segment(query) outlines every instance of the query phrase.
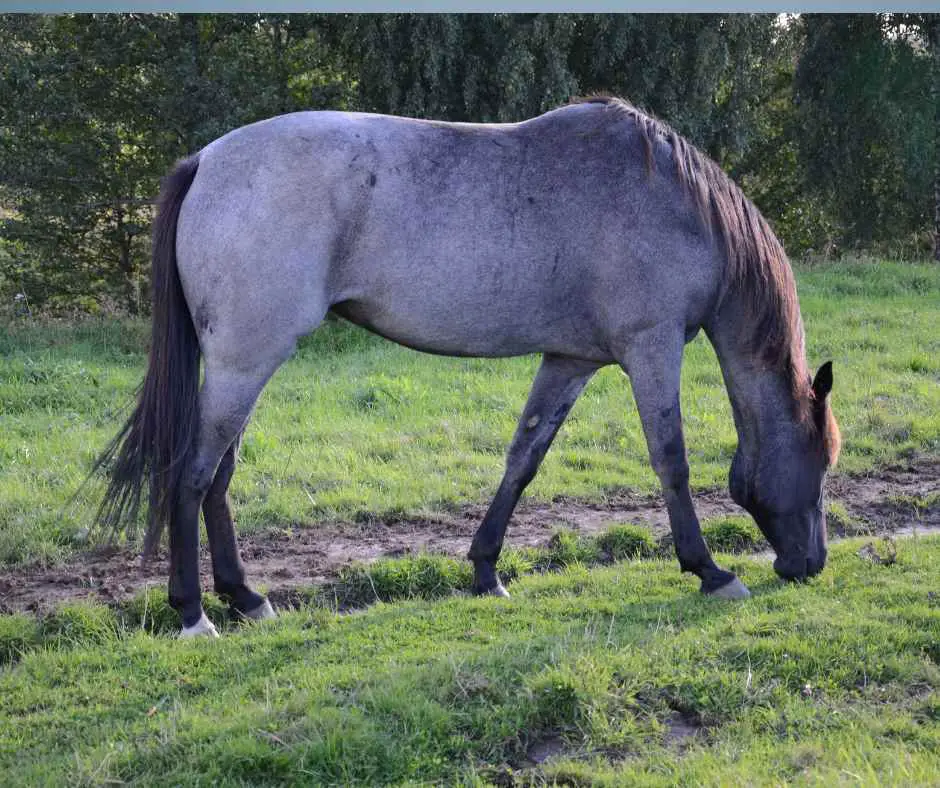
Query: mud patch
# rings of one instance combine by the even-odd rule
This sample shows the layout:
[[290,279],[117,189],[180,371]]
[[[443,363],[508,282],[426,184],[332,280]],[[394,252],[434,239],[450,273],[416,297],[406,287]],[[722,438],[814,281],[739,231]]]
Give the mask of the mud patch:
[[857,476],[834,476],[827,484],[828,500],[841,502],[851,516],[867,527],[872,535],[908,529],[940,527],[940,458],[921,458],[908,463]]
[[[473,504],[453,513],[434,518],[362,523],[327,523],[270,530],[240,537],[241,552],[253,584],[266,587],[275,604],[289,607],[306,599],[303,589],[333,580],[345,565],[424,552],[463,557],[486,508]],[[124,601],[149,586],[165,586],[168,570],[165,550],[143,567],[136,553],[127,549],[100,549],[78,554],[59,566],[0,569],[0,611],[47,611],[66,602],[85,599],[110,603]],[[923,458],[861,476],[835,476],[828,482],[828,500],[842,505],[852,520],[864,525],[862,532],[873,534],[898,534],[940,528],[940,458]],[[521,503],[510,525],[507,543],[513,546],[545,546],[559,527],[569,528],[584,535],[594,535],[616,524],[631,523],[648,527],[658,539],[668,535],[668,518],[660,496],[639,496],[625,492],[610,496],[601,504],[562,497],[550,503]],[[693,496],[700,519],[743,514],[724,491],[705,491]],[[211,566],[205,549],[200,557],[203,582],[211,584]]]
[[665,745],[683,752],[691,746],[704,730],[700,722],[689,715],[677,711],[666,720]]
[[568,754],[568,746],[564,739],[556,735],[534,741],[527,749],[526,756],[531,765],[541,765],[553,759],[564,757]]

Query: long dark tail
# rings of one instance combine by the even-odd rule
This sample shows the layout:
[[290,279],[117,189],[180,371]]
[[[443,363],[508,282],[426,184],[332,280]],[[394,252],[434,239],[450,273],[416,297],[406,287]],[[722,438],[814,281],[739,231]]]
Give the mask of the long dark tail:
[[149,520],[144,542],[143,555],[147,559],[159,542],[164,525],[170,521],[178,499],[183,474],[198,427],[197,399],[199,380],[200,352],[197,337],[179,278],[176,254],[177,223],[181,205],[195,177],[198,166],[198,156],[193,156],[179,162],[164,181],[153,232],[152,259],[152,334],[148,370],[139,391],[137,405],[122,429],[97,460],[94,469],[107,468],[110,482],[98,513],[99,524],[115,533],[136,523],[144,480],[149,481]]

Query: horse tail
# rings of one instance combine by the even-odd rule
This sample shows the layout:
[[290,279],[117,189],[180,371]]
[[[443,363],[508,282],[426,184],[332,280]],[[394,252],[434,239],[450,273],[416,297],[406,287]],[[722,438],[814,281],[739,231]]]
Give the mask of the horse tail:
[[152,258],[152,332],[147,373],[139,390],[136,407],[120,431],[95,463],[95,470],[107,466],[110,482],[98,512],[98,523],[114,533],[134,524],[137,517],[144,480],[149,483],[149,518],[144,540],[143,557],[147,560],[159,542],[165,524],[172,521],[189,455],[194,444],[198,427],[197,401],[200,365],[200,347],[178,273],[176,249],[177,227],[180,208],[197,173],[198,159],[197,155],[180,161],[164,181],[153,231]]

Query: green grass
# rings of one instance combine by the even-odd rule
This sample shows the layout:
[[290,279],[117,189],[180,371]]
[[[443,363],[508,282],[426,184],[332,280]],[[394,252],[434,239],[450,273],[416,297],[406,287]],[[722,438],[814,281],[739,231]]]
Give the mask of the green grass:
[[743,516],[729,516],[715,519],[702,525],[702,531],[706,541],[712,551],[729,552],[747,551],[768,546],[759,530],[750,518]]
[[[257,627],[229,627],[220,641],[182,642],[158,634],[166,596],[156,593],[136,602],[136,613],[76,605],[45,618],[0,616],[0,784],[97,785],[118,781],[155,785],[364,784],[592,784],[629,785],[934,784],[940,769],[940,537],[899,539],[897,563],[879,567],[855,555],[861,541],[835,544],[827,571],[805,585],[782,585],[767,563],[739,556],[721,556],[755,592],[750,600],[735,603],[700,597],[694,579],[680,574],[672,561],[644,560],[591,569],[576,563],[559,572],[517,576],[510,600],[451,596],[425,601],[426,590],[457,580],[423,558],[399,560],[377,575],[381,589],[398,588],[414,598],[343,616],[313,604]],[[557,756],[538,766],[529,757],[549,742]]]
[[[591,539],[560,530],[543,549],[507,549],[499,566],[512,600],[469,598],[470,570],[466,561],[427,555],[349,567],[327,586],[297,590],[304,606],[258,627],[234,626],[217,598],[206,596],[207,613],[224,631],[220,642],[176,642],[178,619],[162,590],[152,590],[118,607],[72,603],[44,616],[0,615],[0,784],[500,784],[634,785],[935,784],[940,763],[940,537],[898,539],[896,562],[883,566],[858,557],[863,539],[835,544],[825,573],[804,585],[781,585],[767,562],[729,553],[762,546],[751,522],[731,517],[706,522],[704,531],[721,564],[740,574],[755,596],[738,604],[703,597],[643,528],[619,524]],[[488,499],[498,482],[504,451],[538,362],[533,359],[491,361],[440,359],[412,353],[344,325],[330,324],[310,338],[267,388],[249,431],[233,490],[241,530],[297,523],[426,514]],[[143,372],[146,327],[140,322],[93,322],[80,325],[18,323],[0,330],[0,563],[56,560],[87,544],[94,498],[65,503],[111,435]],[[835,406],[845,434],[842,470],[857,471],[920,452],[937,455],[940,442],[940,268],[847,263],[797,271],[812,363],[835,360]],[[619,371],[606,370],[588,387],[530,491],[539,500],[569,494],[596,500],[624,488],[648,492],[656,487],[627,385]],[[683,398],[694,486],[723,485],[735,440],[726,396],[711,348],[700,338],[687,349]],[[855,526],[844,508],[830,504],[830,525],[849,534]],[[927,494],[896,502],[918,510],[934,503]],[[536,765],[538,749],[556,751],[556,757]]]
[[645,529],[639,526],[627,525],[614,525],[598,536],[596,542],[601,553],[615,561],[629,559],[650,557],[657,552],[657,545],[650,533]]
[[[437,358],[409,351],[344,324],[330,323],[307,339],[266,389],[244,440],[241,464],[232,489],[242,532],[274,525],[311,524],[328,519],[367,519],[429,514],[489,500],[502,473],[503,457],[538,363],[537,358],[486,360]],[[97,454],[117,430],[143,374],[147,331],[141,322],[96,322],[79,325],[13,323],[0,328],[0,564],[54,561],[85,545],[100,487],[68,503]],[[856,262],[797,269],[811,364],[834,359],[834,403],[845,438],[840,470],[856,472],[918,452],[938,453],[940,438],[940,267]],[[645,493],[657,489],[626,379],[618,369],[603,369],[580,399],[527,494],[542,501],[564,494],[597,500],[624,488]],[[683,379],[683,403],[693,487],[724,486],[736,438],[719,369],[709,344],[701,337],[688,346]]]

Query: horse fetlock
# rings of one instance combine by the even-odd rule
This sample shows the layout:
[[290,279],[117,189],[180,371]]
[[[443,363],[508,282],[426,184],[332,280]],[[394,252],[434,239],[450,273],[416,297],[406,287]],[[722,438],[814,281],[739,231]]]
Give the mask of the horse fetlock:
[[215,578],[214,588],[218,596],[224,601],[228,603],[233,610],[244,611],[257,609],[265,600],[264,596],[252,590],[242,581],[223,581]]
[[475,594],[479,596],[494,596],[509,599],[510,595],[501,582],[497,581],[495,586],[486,591],[475,591]]
[[508,598],[509,594],[500,581],[495,568],[495,561],[484,560],[474,561],[474,579],[472,588],[474,595],[493,595]]
[[702,579],[704,589],[707,585],[707,590],[711,590],[727,583],[735,575],[716,568],[710,554],[697,551],[683,551],[677,543],[675,550],[681,572],[694,574]]
[[175,594],[171,590],[168,600],[171,607],[179,613],[184,630],[198,625],[199,621],[205,616],[201,603],[201,594],[189,595],[185,598]]
[[719,568],[710,562],[704,568],[700,565],[698,569],[691,570],[701,578],[701,591],[706,594],[710,594],[731,583],[736,579],[736,575],[732,573]]
[[193,625],[189,626],[184,625],[179,635],[179,639],[185,639],[205,636],[211,638],[218,638],[219,634],[216,628],[203,611],[201,616]]

